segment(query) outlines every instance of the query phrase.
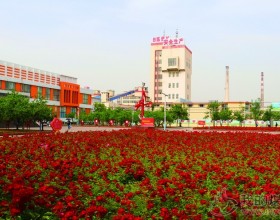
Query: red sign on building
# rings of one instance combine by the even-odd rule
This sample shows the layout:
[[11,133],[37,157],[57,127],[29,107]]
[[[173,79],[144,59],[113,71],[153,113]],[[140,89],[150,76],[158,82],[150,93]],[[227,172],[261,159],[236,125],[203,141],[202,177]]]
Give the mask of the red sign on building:
[[204,126],[205,125],[205,121],[201,120],[199,120],[197,124],[199,125],[203,125]]

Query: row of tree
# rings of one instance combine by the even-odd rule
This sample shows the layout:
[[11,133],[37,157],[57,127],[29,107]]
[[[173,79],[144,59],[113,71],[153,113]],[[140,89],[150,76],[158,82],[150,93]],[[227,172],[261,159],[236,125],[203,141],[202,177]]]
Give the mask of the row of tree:
[[16,92],[13,92],[1,97],[0,98],[0,122],[4,123],[8,129],[12,123],[16,126],[17,130],[21,125],[24,130],[24,127],[29,127],[36,122],[40,122],[40,129],[43,130],[43,126],[44,122],[52,120],[53,116],[52,109],[47,106],[47,101],[40,97],[32,101],[27,97]]
[[230,110],[228,107],[223,107],[223,105],[217,101],[210,102],[207,108],[208,108],[209,112],[205,114],[205,119],[210,118],[212,121],[214,126],[216,122],[216,121],[220,121],[221,125],[222,125],[223,120],[224,121],[230,122],[231,120],[235,120],[239,121],[240,125],[247,119],[253,119],[257,126],[257,120],[261,120],[269,122],[269,126],[273,124],[272,121],[275,120],[277,121],[280,120],[280,112],[274,111],[272,110],[272,106],[269,106],[266,110],[262,110],[261,107],[261,103],[259,99],[257,100],[252,102],[249,108],[245,109],[244,107],[239,110],[235,111]]
[[[89,114],[81,113],[80,116],[80,121],[84,121],[86,123],[93,124],[96,119],[100,125],[108,125],[111,120],[114,122],[114,125],[123,125],[127,120],[131,123],[138,124],[140,121],[139,116],[140,112],[132,109],[125,109],[118,107],[114,108],[106,108],[105,104],[99,103],[94,103],[94,111]],[[180,123],[180,119],[188,120],[188,109],[182,105],[178,104],[172,106],[169,110],[166,111],[166,120],[167,124],[172,124],[175,120]],[[145,111],[145,118],[154,118],[155,122],[155,126],[160,127],[158,126],[163,126],[164,120],[164,107],[157,110],[153,110],[153,107],[152,110]]]

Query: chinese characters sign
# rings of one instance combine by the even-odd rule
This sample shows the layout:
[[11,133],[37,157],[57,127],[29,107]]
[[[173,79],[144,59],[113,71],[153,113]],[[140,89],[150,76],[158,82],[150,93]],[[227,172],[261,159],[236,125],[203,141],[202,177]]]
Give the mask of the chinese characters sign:
[[184,43],[184,42],[183,38],[171,38],[168,36],[162,36],[160,37],[154,37],[152,43],[163,43],[161,44],[166,46],[170,45],[183,45]]

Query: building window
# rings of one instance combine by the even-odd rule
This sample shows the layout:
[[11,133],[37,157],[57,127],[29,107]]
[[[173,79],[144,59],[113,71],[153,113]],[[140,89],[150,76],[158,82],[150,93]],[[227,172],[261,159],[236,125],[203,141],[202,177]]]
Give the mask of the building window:
[[168,95],[168,99],[171,99],[171,95],[169,93]]
[[45,98],[48,100],[50,100],[50,88],[46,88],[46,94]]
[[187,85],[187,89],[189,89],[189,85]]
[[66,118],[66,107],[60,107],[60,118]]
[[71,108],[71,113],[76,113],[76,108],[71,107],[73,108]]
[[21,91],[26,93],[30,93],[30,85],[25,84],[21,84],[21,88],[22,86]]
[[202,104],[200,104],[199,107],[204,107],[204,105]]
[[87,94],[83,94],[83,104],[88,104],[88,95]]
[[168,66],[176,66],[176,58],[168,58]]
[[173,95],[172,93],[172,99],[176,98],[175,97],[174,93]]
[[179,73],[177,71],[176,76],[177,77],[179,77]]
[[188,107],[192,107],[194,105],[190,104],[189,103]]
[[176,83],[176,88],[179,88],[179,83]]
[[0,89],[2,89],[2,80],[0,80]]
[[168,86],[168,88],[171,88],[171,83],[169,83]]
[[42,87],[37,87],[37,95],[38,97],[42,96]]
[[171,73],[169,71],[169,77],[171,77]]
[[6,90],[15,90],[15,83],[13,82],[6,82]]
[[60,99],[60,91],[55,89],[53,91],[53,100],[55,101],[59,101]]
[[172,83],[172,88],[175,88],[175,83]]
[[173,71],[172,76],[175,77],[175,73]]
[[180,98],[179,97],[178,93],[177,95],[176,93],[176,99]]

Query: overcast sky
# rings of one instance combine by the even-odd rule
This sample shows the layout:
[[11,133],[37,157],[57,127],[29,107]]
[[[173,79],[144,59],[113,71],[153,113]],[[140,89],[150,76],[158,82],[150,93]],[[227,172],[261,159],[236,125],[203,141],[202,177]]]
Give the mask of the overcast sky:
[[225,66],[229,65],[230,75],[230,101],[251,101],[260,97],[260,74],[264,71],[265,97],[265,102],[276,102],[280,100],[280,0],[173,0],[40,0],[0,0],[0,18],[1,22],[0,41],[0,60],[11,62],[61,74],[77,77],[80,85],[103,91],[111,89],[118,93],[132,89],[143,82],[150,85],[150,44],[153,37],[162,36],[164,29],[167,36],[174,37],[177,28],[179,32],[179,37],[183,37],[186,44],[193,52],[192,93],[192,101],[224,100],[225,75],[226,71]]

